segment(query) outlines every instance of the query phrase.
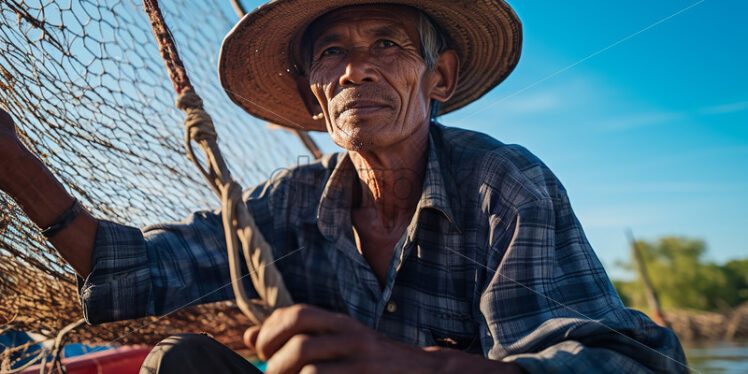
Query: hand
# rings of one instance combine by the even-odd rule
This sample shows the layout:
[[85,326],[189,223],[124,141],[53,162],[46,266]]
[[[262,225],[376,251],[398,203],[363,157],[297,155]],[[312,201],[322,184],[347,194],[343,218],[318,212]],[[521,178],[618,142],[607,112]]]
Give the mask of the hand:
[[[11,117],[7,112],[0,108],[0,145],[6,145],[6,141],[8,143],[18,142],[17,134],[16,132],[14,123]],[[0,150],[4,150],[6,147],[0,147]]]
[[249,328],[244,335],[245,344],[251,349],[255,350],[260,358],[268,361],[266,374],[291,373],[410,373],[425,373],[448,372],[453,368],[462,372],[482,372],[490,368],[490,372],[511,373],[507,369],[517,369],[513,365],[485,359],[481,357],[450,349],[432,348],[423,349],[419,347],[395,341],[375,331],[346,315],[330,312],[308,305],[296,305],[276,310],[262,325]]
[[3,177],[10,177],[10,172],[15,166],[20,158],[27,155],[27,151],[18,138],[14,123],[10,115],[2,109],[0,109],[0,188],[4,187],[2,181]]
[[0,167],[9,167],[13,160],[17,159],[22,156],[24,156],[28,153],[26,149],[19,140],[14,123],[10,115],[2,109],[0,109],[0,160],[2,160]]
[[413,354],[422,353],[419,348],[390,340],[383,335],[367,327],[350,317],[345,315],[326,311],[316,307],[305,305],[295,305],[290,307],[276,310],[263,324],[249,329],[245,335],[245,342],[251,348],[255,349],[260,358],[268,361],[267,373],[305,373],[396,372],[400,371],[417,372],[423,369],[411,365],[419,365]]

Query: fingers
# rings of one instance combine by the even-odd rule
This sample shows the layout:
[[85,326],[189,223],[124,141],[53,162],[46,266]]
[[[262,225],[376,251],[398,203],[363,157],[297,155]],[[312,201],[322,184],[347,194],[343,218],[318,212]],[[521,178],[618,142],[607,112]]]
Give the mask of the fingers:
[[279,309],[272,313],[263,324],[255,340],[255,347],[260,358],[266,359],[272,356],[294,335],[303,334],[311,335],[330,334],[361,330],[365,327],[350,317],[345,315],[326,311],[316,307],[301,304]]
[[344,335],[330,335],[314,336],[303,334],[292,336],[268,361],[267,373],[277,374],[298,373],[306,366],[318,363],[323,363],[338,360],[342,363],[345,359],[360,353],[361,349],[360,345],[356,336],[348,334]]

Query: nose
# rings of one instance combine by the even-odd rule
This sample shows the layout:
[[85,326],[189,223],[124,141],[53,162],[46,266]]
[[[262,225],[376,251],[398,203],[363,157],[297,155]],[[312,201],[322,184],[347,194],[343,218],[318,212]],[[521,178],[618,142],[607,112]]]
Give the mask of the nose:
[[366,51],[354,49],[348,55],[344,72],[339,79],[339,84],[344,87],[354,86],[369,83],[375,83],[378,81],[378,77],[371,60],[373,57]]

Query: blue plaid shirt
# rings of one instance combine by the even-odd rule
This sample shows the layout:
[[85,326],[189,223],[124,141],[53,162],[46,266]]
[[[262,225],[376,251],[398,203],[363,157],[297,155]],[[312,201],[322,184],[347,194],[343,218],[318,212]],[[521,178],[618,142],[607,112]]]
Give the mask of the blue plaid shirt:
[[[555,175],[537,158],[519,145],[506,145],[484,134],[432,124],[422,193],[412,221],[396,247],[382,287],[355,244],[350,215],[352,188],[356,173],[346,152],[329,155],[314,163],[290,168],[246,192],[244,198],[265,239],[272,245],[278,267],[295,302],[307,303],[349,315],[394,339],[422,346],[442,345],[498,359],[514,361],[531,373],[602,372],[686,372],[684,354],[673,332],[658,326],[641,313],[624,307],[574,216],[565,190]],[[91,275],[78,283],[85,319],[92,323],[164,314],[189,305],[232,298],[220,212],[196,212],[182,222],[148,226],[142,230],[104,221],[99,222]]]

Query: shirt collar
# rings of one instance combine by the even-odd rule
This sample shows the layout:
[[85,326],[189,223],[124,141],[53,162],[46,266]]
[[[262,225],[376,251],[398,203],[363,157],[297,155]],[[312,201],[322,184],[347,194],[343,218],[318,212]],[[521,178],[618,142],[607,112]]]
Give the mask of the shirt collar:
[[351,224],[350,213],[352,206],[352,191],[353,183],[357,177],[351,160],[347,152],[342,152],[338,158],[338,162],[327,181],[322,193],[317,210],[316,219],[319,229],[323,236],[333,241],[346,231]]
[[[351,160],[347,152],[342,152],[337,164],[329,177],[323,190],[317,210],[316,217],[310,217],[312,221],[316,218],[317,224],[322,234],[329,239],[334,241],[351,226],[350,214],[352,202],[352,190],[353,184],[357,177]],[[456,187],[448,172],[442,166],[442,160],[440,160],[441,143],[440,135],[434,124],[430,126],[428,155],[421,195],[415,213],[416,218],[420,216],[421,210],[429,208],[438,211],[453,225],[461,232],[451,205],[460,204],[455,195]],[[414,230],[415,226],[409,229]]]
[[435,125],[432,125],[429,135],[429,142],[428,157],[421,195],[416,212],[417,216],[423,208],[431,208],[437,210],[447,219],[460,231],[461,230],[455,219],[454,208],[458,208],[458,206],[451,206],[459,203],[450,197],[455,196],[456,187],[453,180],[449,177],[450,175],[443,166],[443,162],[440,157],[442,149],[440,138],[437,133]]

